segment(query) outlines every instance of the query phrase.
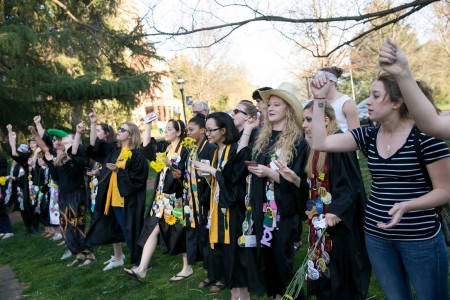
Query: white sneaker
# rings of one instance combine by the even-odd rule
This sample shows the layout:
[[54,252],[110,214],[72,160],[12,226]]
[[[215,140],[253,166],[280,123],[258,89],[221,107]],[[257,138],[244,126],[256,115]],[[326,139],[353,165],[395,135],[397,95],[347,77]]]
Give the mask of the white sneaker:
[[3,235],[2,240],[7,239],[15,235],[13,234],[15,233],[7,233]]
[[[105,266],[106,265],[110,263],[115,260],[115,256],[113,255],[108,261],[104,262]],[[122,253],[121,258],[123,260],[125,260],[125,254]]]
[[119,267],[124,265],[124,261],[125,260],[121,259],[117,261],[116,260],[112,260],[107,266],[106,264],[106,267],[102,270],[105,271],[118,267]]
[[57,241],[63,238],[62,234],[58,233],[54,235],[51,239],[51,240],[56,241]]
[[64,260],[72,256],[72,253],[68,250],[66,250],[63,255],[62,254],[61,260]]

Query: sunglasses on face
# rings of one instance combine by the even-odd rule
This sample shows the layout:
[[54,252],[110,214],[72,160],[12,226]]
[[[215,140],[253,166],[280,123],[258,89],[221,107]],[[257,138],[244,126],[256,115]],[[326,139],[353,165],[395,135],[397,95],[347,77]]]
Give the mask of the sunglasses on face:
[[236,116],[238,113],[241,113],[245,115],[249,115],[247,113],[243,111],[238,109],[234,109],[233,112]]
[[120,133],[127,132],[129,133],[130,132],[126,129],[122,127],[120,127],[116,130]]

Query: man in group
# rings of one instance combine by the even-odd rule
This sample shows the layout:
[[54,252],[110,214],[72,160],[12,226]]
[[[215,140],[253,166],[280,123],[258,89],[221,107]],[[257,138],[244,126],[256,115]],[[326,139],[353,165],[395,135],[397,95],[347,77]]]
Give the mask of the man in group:
[[193,116],[196,116],[197,114],[201,114],[205,116],[206,117],[210,113],[208,104],[202,101],[197,101],[199,102],[195,102],[192,106],[192,110]]

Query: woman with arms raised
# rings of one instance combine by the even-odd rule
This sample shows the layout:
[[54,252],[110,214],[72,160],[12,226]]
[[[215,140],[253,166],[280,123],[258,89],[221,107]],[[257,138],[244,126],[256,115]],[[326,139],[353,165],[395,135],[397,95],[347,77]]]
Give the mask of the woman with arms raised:
[[419,299],[448,299],[448,255],[438,216],[434,208],[449,201],[450,187],[448,180],[450,173],[450,160],[448,148],[443,141],[425,135],[418,130],[410,118],[397,82],[393,76],[381,75],[374,83],[370,91],[370,96],[367,102],[370,118],[380,124],[380,128],[357,128],[348,133],[327,136],[324,120],[324,99],[328,86],[326,77],[317,78],[312,84],[312,90],[315,98],[312,127],[312,145],[315,150],[330,152],[345,152],[359,149],[368,158],[368,167],[372,177],[371,194],[366,205],[364,227],[366,245],[371,263],[381,287],[389,299],[413,299],[410,284],[411,282]]

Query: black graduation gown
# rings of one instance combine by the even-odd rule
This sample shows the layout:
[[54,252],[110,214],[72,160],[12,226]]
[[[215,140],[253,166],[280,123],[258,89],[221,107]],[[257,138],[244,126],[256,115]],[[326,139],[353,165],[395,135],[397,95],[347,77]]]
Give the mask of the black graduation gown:
[[[159,218],[155,216],[150,216],[157,193],[157,188],[160,180],[161,172],[156,176],[152,200],[146,211],[145,216],[144,227],[139,238],[139,245],[143,247],[154,228],[159,224],[161,241],[161,251],[170,255],[175,255],[186,252],[186,239],[185,228],[177,221],[175,225],[168,225],[163,218]],[[171,171],[168,170],[165,176],[163,188],[163,193],[168,194],[174,194],[177,199],[182,198],[183,188],[183,177],[179,179],[174,179]],[[156,160],[156,153],[161,153],[166,152],[167,148],[171,143],[164,141],[157,142],[153,137],[149,144],[142,149],[142,152],[146,158],[150,161]],[[180,160],[175,167],[181,171],[182,176],[184,174],[186,163],[189,153],[187,149],[179,144],[176,148],[181,147]]]
[[17,178],[18,185],[22,189],[23,197],[23,210],[20,211],[24,224],[26,228],[26,233],[35,233],[39,231],[39,213],[36,212],[37,201],[31,202],[30,199],[29,192],[28,179],[30,172],[28,162],[29,157],[30,159],[30,153],[17,152],[18,156],[11,156],[13,160],[15,160],[18,165],[23,168],[24,172],[24,176]]
[[[8,181],[6,181],[5,185],[1,186],[0,184],[0,194],[1,192],[0,201],[0,233],[9,233],[11,229],[11,225],[9,217],[6,208],[5,202],[6,190],[8,183]],[[6,158],[2,155],[0,155],[0,176],[7,176],[7,162]]]
[[[140,149],[131,150],[132,154],[131,158],[127,159],[125,169],[119,169],[117,173],[117,181],[120,194],[124,199],[124,214],[125,224],[130,240],[130,257],[131,263],[139,262],[142,249],[138,247],[138,238],[141,232],[143,225],[143,216],[145,207],[146,191],[146,185],[148,174],[148,162],[142,154]],[[107,193],[111,175],[108,168],[102,168],[99,180],[103,180],[98,187],[95,209],[92,214],[91,225],[86,239],[88,244],[93,246],[107,244],[122,242],[124,241],[124,236],[111,208],[110,209],[108,215],[104,214]],[[96,161],[101,163],[105,166],[108,163],[116,163],[118,157],[121,151],[116,142],[108,142],[97,140],[95,146],[89,146],[87,150],[88,156]]]
[[224,215],[220,209],[218,211],[218,242],[222,245],[223,259],[223,268],[225,276],[225,284],[229,288],[247,287],[250,293],[260,293],[264,291],[264,284],[258,275],[260,271],[255,264],[254,260],[250,259],[254,253],[254,248],[240,248],[237,243],[239,237],[242,233],[242,223],[245,217],[246,171],[244,162],[246,159],[246,155],[245,151],[236,152],[238,147],[238,143],[233,143],[229,152],[228,160],[221,172],[217,170],[216,179],[220,189],[218,204],[218,208],[225,208],[229,209],[230,218],[229,225],[230,244],[224,244],[225,231],[224,230]]
[[[299,188],[294,184],[286,180],[280,175],[280,183],[274,183],[274,193],[280,220],[277,224],[278,230],[271,231],[273,236],[270,248],[261,245],[261,241],[264,231],[263,223],[264,219],[263,204],[267,202],[265,187],[267,178],[260,178],[256,176],[252,176],[251,202],[252,206],[254,226],[258,247],[262,247],[260,255],[262,269],[266,283],[266,291],[269,296],[275,296],[277,293],[283,295],[287,287],[295,274],[294,265],[295,255],[294,246],[294,242],[298,234],[298,226],[300,221],[300,215],[308,196],[308,186],[304,181]],[[295,145],[296,153],[292,163],[288,167],[294,171],[298,176],[302,176],[307,157],[307,145],[304,139],[300,139]],[[269,157],[270,153],[265,154],[264,149],[254,160],[259,164],[266,165],[270,162]],[[272,143],[275,143],[277,136],[280,132],[273,132],[271,139],[272,142],[265,149],[270,149]],[[247,147],[247,156],[251,155],[251,149]]]
[[[200,216],[197,217],[196,208],[193,209],[196,226],[195,228],[190,228],[190,222],[186,222],[186,250],[188,262],[189,265],[195,265],[196,262],[203,260],[203,265],[204,269],[208,268],[209,233],[206,227],[210,203],[210,188],[204,176],[196,175],[197,181],[197,193]],[[211,162],[216,148],[217,148],[215,144],[210,144],[205,137],[198,150],[202,150],[196,154],[199,160],[205,159]],[[189,201],[186,199],[184,205],[189,205]]]
[[336,225],[327,229],[332,239],[332,250],[330,254],[330,265],[331,279],[320,277],[314,290],[310,290],[308,293],[314,292],[318,293],[318,299],[367,299],[368,287],[370,282],[371,268],[365,245],[363,229],[366,198],[365,190],[358,163],[354,151],[344,153],[329,153],[328,158],[330,182],[330,192],[332,196],[332,201],[327,212],[337,215],[343,221]]

